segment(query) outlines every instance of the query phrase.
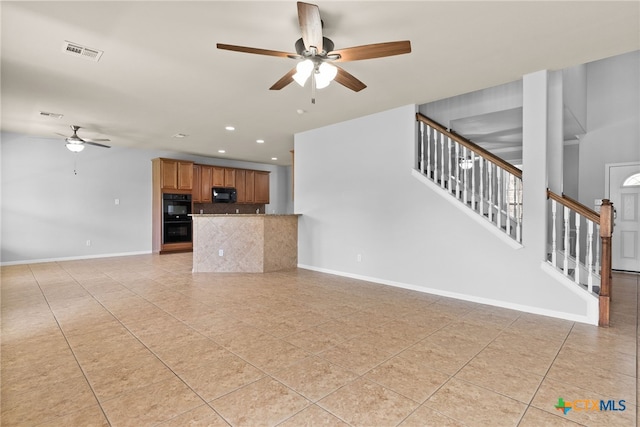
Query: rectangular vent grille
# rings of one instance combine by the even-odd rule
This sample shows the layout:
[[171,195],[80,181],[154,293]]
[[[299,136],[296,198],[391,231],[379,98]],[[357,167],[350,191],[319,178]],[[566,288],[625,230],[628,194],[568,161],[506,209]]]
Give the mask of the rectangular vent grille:
[[56,118],[58,119],[63,117],[63,114],[47,112],[40,111],[40,115],[49,117]]
[[65,53],[78,57],[98,62],[102,55],[103,51],[91,48],[86,47],[73,42],[65,41],[62,48]]

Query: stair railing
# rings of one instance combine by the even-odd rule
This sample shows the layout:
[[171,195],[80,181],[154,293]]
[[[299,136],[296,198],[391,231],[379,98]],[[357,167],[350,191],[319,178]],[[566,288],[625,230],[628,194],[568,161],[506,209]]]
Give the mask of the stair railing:
[[609,326],[609,307],[611,292],[611,241],[613,222],[613,206],[608,199],[603,199],[599,213],[564,195],[558,195],[547,189],[547,197],[550,202],[550,253],[547,261],[568,278],[591,293],[597,294],[599,299],[599,326]]
[[502,231],[519,243],[522,243],[522,171],[516,167],[469,140],[421,114],[417,113],[416,117],[420,126],[417,169],[429,179],[447,191],[478,214],[484,217]]

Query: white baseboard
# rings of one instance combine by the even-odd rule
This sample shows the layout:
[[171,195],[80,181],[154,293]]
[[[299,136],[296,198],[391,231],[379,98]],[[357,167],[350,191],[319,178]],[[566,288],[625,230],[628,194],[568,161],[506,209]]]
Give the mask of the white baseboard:
[[115,253],[109,254],[100,254],[80,256],[40,259],[26,260],[4,262],[0,262],[0,266],[20,265],[53,262],[69,261],[102,258],[129,256],[151,254],[153,251],[138,251],[134,252]]
[[299,268],[350,278],[380,284],[446,297],[504,308],[534,314],[547,316],[572,321],[589,324],[598,325],[597,316],[594,324],[593,316],[590,316],[592,310],[586,315],[580,315],[513,303],[506,301],[497,300],[470,295],[451,292],[439,289],[430,288],[372,277],[334,270],[301,264],[297,264]]

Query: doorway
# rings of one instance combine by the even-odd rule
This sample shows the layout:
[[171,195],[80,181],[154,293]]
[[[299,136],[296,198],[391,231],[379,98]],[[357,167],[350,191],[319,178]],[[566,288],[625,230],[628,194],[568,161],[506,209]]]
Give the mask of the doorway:
[[607,187],[609,198],[614,205],[615,213],[612,248],[612,268],[616,270],[632,271],[640,273],[640,162],[632,163],[607,164],[605,173],[608,183]]

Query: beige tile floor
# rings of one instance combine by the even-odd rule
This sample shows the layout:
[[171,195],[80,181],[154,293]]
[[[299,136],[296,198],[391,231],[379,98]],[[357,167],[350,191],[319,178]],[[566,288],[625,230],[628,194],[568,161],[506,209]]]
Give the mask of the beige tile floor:
[[[276,426],[632,426],[637,424],[638,286],[640,276],[615,274],[612,328],[606,329],[302,270],[264,274],[191,274],[191,254],[137,256],[2,267],[1,426],[144,426],[149,425]],[[561,396],[565,401],[611,399],[627,401],[625,411],[570,411],[566,416],[553,407]]]

